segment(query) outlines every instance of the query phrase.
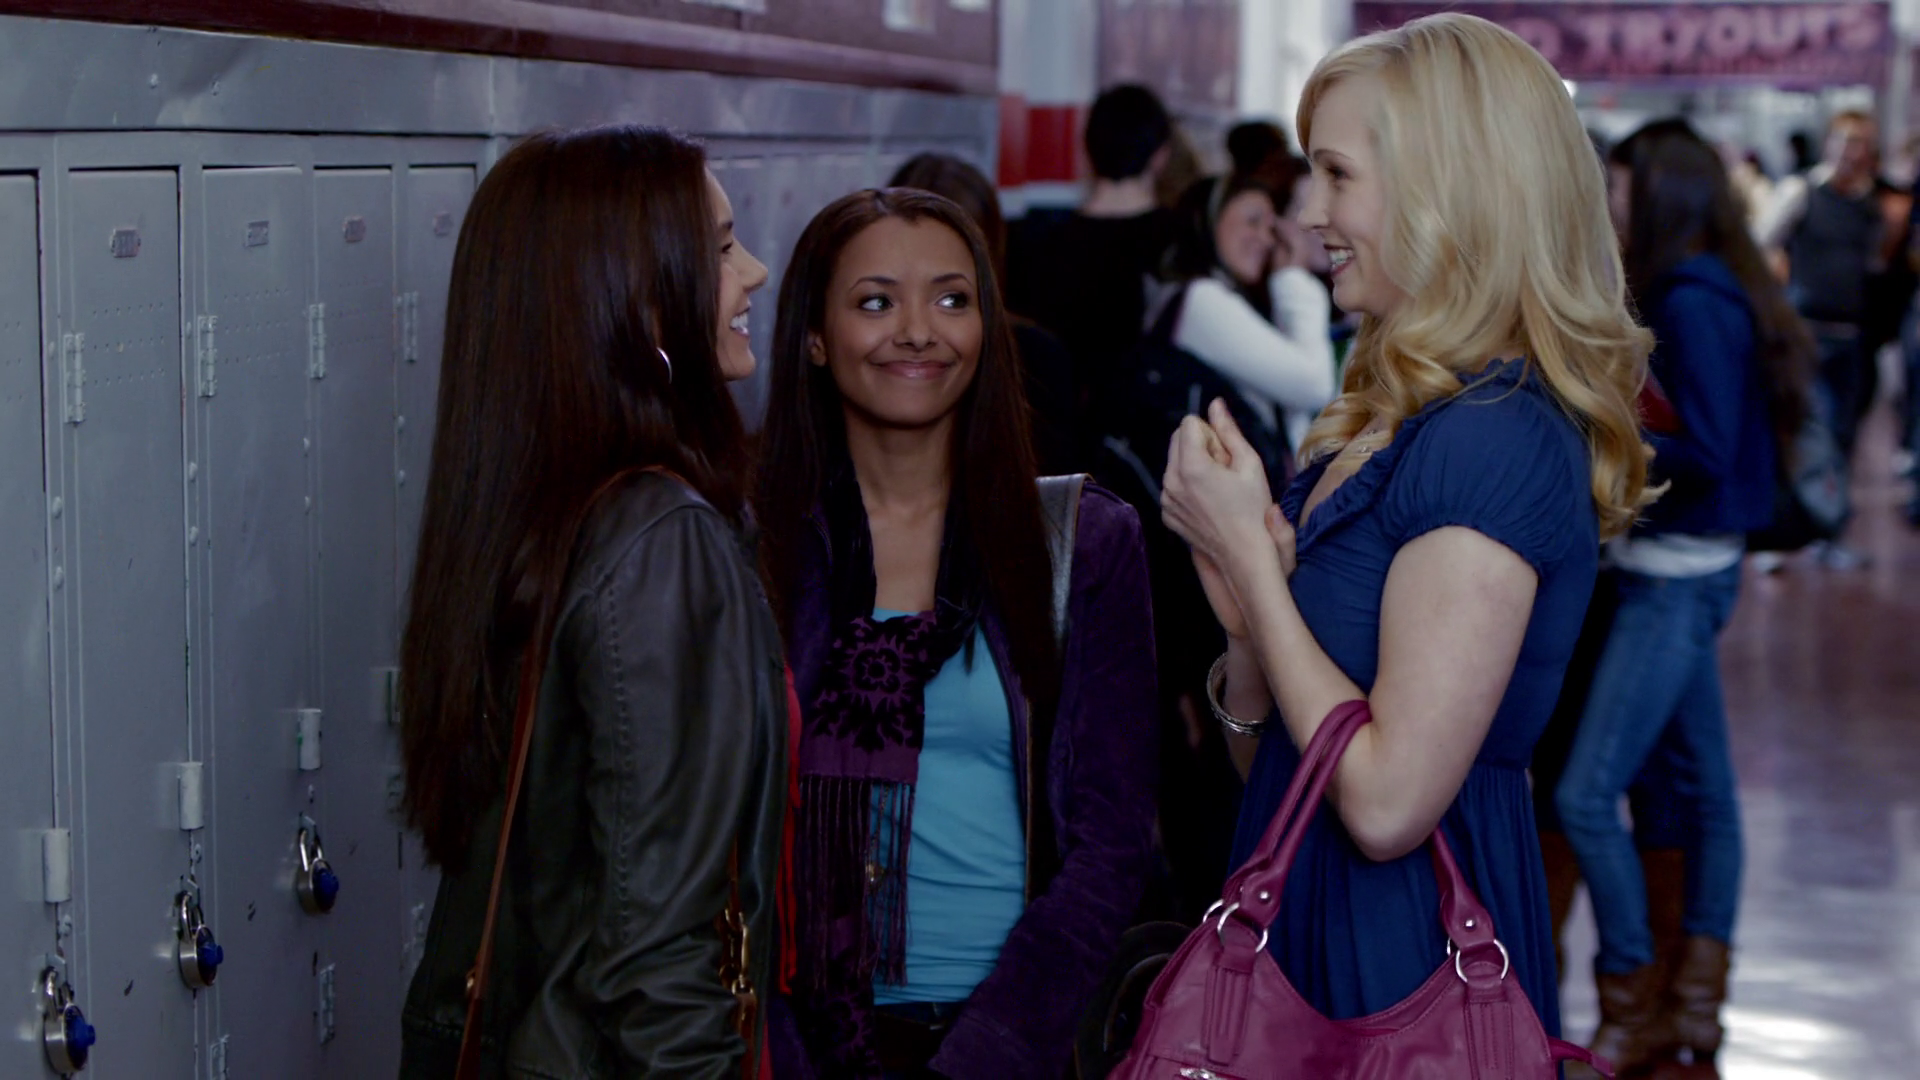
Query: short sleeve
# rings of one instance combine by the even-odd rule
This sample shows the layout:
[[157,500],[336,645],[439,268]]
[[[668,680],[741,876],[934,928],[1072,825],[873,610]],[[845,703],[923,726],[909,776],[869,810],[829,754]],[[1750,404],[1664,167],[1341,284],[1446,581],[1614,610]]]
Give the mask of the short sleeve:
[[1471,390],[1424,416],[1411,434],[1403,426],[1399,461],[1381,499],[1382,521],[1399,547],[1441,527],[1463,527],[1481,533],[1515,552],[1543,576],[1573,551],[1592,551],[1598,544],[1598,518],[1592,501],[1587,446],[1570,419],[1535,389],[1510,385]]

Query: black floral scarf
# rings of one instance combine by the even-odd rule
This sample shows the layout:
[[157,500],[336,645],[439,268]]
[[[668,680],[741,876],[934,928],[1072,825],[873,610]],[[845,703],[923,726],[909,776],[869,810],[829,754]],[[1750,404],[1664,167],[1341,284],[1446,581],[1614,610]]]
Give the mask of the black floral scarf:
[[[848,1018],[846,1006],[867,999],[874,977],[896,984],[905,980],[906,873],[919,754],[924,740],[926,685],[956,653],[973,641],[985,593],[983,576],[964,533],[964,514],[956,492],[945,523],[934,611],[881,621],[873,617],[876,587],[871,536],[859,486],[850,468],[844,468],[825,491],[822,503],[830,547],[831,642],[816,695],[802,704],[804,721],[799,761],[802,802],[794,851],[802,1011]],[[858,1031],[844,1030],[814,1042],[816,1051],[840,1055],[848,1076],[861,1071],[866,1049]]]

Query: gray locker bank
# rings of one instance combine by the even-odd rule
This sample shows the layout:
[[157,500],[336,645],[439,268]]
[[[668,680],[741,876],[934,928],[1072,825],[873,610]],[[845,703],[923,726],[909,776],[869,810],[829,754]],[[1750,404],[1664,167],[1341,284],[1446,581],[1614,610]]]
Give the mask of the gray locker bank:
[[[756,315],[758,347],[769,341],[777,279],[801,226],[827,200],[883,178],[910,153],[935,148],[990,163],[996,104],[987,98],[0,15],[0,710],[0,825],[14,841],[12,885],[0,893],[0,1077],[287,1078],[390,1075],[398,1056],[398,1012],[434,897],[434,875],[398,822],[396,646],[430,448],[447,276],[464,208],[480,175],[514,135],[541,127],[620,120],[666,124],[707,138],[747,243],[777,275]],[[740,389],[750,416],[761,409],[765,378]]]

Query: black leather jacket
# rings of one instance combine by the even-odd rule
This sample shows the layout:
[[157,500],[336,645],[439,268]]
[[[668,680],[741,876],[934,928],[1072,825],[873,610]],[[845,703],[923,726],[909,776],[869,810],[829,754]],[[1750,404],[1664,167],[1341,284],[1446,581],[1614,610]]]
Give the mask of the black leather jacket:
[[[776,885],[787,792],[787,696],[780,638],[745,543],[721,515],[676,480],[645,473],[612,498],[588,525],[570,582],[544,683],[503,891],[483,1033],[483,1076],[561,1080],[612,1077],[737,1078],[745,1045],[729,1023],[734,999],[718,980],[721,945],[713,923],[729,900],[729,857],[738,842],[739,893],[749,932],[751,978],[763,1001],[772,997]],[[478,947],[502,809],[495,804],[478,823],[468,869],[442,880],[423,956],[403,1009],[403,1079],[451,1078],[465,1015],[464,982]]]

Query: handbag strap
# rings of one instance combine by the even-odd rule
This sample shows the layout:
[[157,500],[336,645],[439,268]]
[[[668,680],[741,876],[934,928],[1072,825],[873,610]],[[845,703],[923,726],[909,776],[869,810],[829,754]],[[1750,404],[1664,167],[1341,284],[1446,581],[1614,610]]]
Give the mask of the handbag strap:
[[[1356,700],[1337,706],[1315,732],[1303,753],[1282,802],[1247,861],[1229,878],[1224,887],[1222,905],[1239,903],[1245,908],[1249,899],[1255,899],[1254,909],[1258,911],[1257,890],[1250,892],[1244,888],[1250,879],[1270,868],[1278,857],[1290,824],[1307,796],[1314,777],[1321,772],[1330,747],[1337,741],[1341,752],[1359,728],[1371,716],[1365,700]],[[1309,811],[1318,808],[1316,796],[1308,805]]]
[[475,962],[467,977],[467,1013],[454,1080],[472,1080],[477,1076],[483,1001],[490,972],[500,898],[513,825],[524,780],[540,686],[544,676],[547,651],[537,639],[529,643],[523,660],[517,696],[512,753],[504,814],[492,872],[488,902]]
[[1056,652],[1063,658],[1065,653],[1074,548],[1076,544],[1079,509],[1087,473],[1039,477],[1037,483],[1052,573],[1050,611]]
[[[1081,495],[1088,477],[1083,473],[1037,478],[1037,487],[1051,571],[1050,588],[1051,629],[1056,650],[1056,673],[1064,678],[1069,619],[1073,555],[1076,542]],[[1057,875],[1061,861],[1051,805],[1046,767],[1054,741],[1058,695],[1053,708],[1034,708],[1029,698],[1028,743],[1026,770],[1027,867],[1024,888],[1028,900],[1040,895]]]
[[[1287,876],[1348,745],[1372,714],[1363,700],[1338,705],[1315,733],[1256,852],[1223,890],[1223,902],[1237,907],[1235,913],[1264,933],[1277,917]],[[1453,946],[1464,952],[1497,944],[1492,919],[1465,877],[1441,829],[1436,827],[1428,839],[1438,881],[1440,915],[1444,930]]]

